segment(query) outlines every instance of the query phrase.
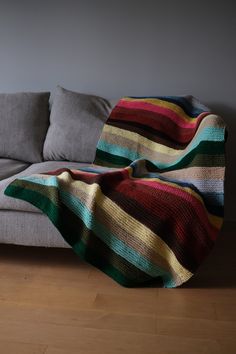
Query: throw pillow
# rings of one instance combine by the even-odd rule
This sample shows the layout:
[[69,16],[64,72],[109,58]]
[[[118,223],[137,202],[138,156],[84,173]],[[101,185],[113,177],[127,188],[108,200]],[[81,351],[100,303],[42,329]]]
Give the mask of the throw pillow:
[[22,92],[20,93],[0,94],[0,157],[14,159],[32,163],[41,162],[42,160],[43,145],[49,124],[49,92],[40,92],[36,93],[28,92]]
[[65,160],[79,162],[93,162],[96,150],[96,146],[102,130],[104,123],[107,119],[111,110],[111,105],[106,99],[96,96],[70,91],[58,86],[52,104],[50,119],[50,124],[44,146],[44,160]]

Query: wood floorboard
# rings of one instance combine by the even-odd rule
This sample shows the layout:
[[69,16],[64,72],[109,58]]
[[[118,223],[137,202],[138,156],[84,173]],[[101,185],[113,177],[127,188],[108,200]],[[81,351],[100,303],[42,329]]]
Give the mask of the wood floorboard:
[[114,354],[118,353],[157,354],[236,354],[236,348],[236,225],[228,222],[224,228],[212,253],[206,260],[195,277],[179,289],[162,289],[158,283],[146,288],[124,288],[95,268],[81,261],[70,249],[49,249],[4,245],[0,245],[0,354]]

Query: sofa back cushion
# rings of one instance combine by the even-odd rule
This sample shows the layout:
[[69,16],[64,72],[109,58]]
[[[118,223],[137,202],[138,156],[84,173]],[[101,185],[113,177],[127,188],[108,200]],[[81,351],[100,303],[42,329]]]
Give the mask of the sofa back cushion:
[[33,93],[29,92],[20,92],[22,93],[0,94],[0,157],[14,159],[31,163],[43,161],[42,160],[43,145],[49,124],[49,100],[50,92],[44,92]]
[[45,142],[43,155],[45,160],[63,160],[79,162],[93,162],[96,150],[96,146],[102,130],[104,123],[107,119],[111,110],[111,105],[106,99],[96,96],[70,91],[58,86],[56,90],[52,105],[50,117],[50,124]]

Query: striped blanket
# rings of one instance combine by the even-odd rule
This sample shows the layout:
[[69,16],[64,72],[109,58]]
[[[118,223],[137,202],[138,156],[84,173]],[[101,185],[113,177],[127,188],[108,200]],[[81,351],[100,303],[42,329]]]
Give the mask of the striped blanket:
[[175,287],[184,283],[195,273],[199,266],[212,249],[223,221],[224,184],[225,156],[224,158],[225,125],[222,119],[212,113],[191,96],[181,97],[143,97],[141,98],[127,97],[120,100],[113,110],[103,129],[97,148],[95,163],[89,167],[78,170],[63,169],[18,179],[7,187],[4,194],[30,202],[45,213],[78,255],[103,271],[124,286],[133,286],[142,285],[155,279],[161,279],[165,287]]

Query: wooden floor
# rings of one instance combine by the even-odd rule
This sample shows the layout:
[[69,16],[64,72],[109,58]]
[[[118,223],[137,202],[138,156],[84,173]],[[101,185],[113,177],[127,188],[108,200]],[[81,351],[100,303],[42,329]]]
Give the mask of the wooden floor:
[[159,354],[203,354],[236,354],[236,232],[234,224],[227,224],[220,237],[215,249],[197,275],[183,287],[178,289],[163,289],[157,286],[151,288],[127,289],[120,286],[98,270],[82,262],[69,250],[54,250],[6,246],[0,245],[0,354],[7,354],[110,354],[116,353]]

